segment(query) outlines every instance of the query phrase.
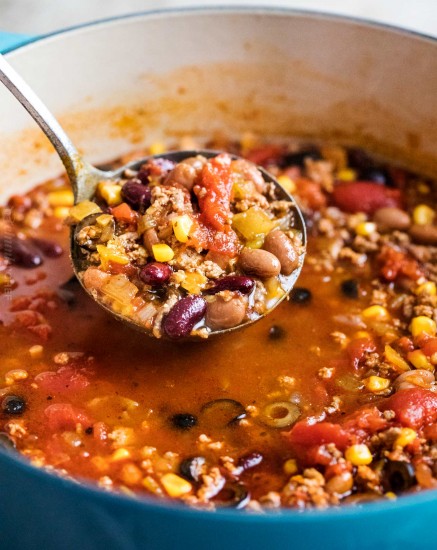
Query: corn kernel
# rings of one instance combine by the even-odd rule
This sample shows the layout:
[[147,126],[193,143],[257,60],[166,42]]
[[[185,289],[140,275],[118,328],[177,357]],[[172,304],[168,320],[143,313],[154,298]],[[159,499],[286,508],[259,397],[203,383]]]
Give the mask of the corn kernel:
[[59,219],[66,219],[70,214],[70,207],[62,206],[58,206],[53,209],[53,216]]
[[364,444],[355,444],[346,449],[345,454],[345,458],[349,461],[356,466],[363,465],[367,465],[371,463],[373,459],[372,455],[369,448]]
[[376,224],[372,222],[361,222],[355,227],[355,231],[357,235],[364,236],[369,236],[375,233],[376,231]]
[[430,362],[425,354],[420,350],[415,350],[408,353],[407,358],[412,364],[416,369],[423,369],[428,370],[432,372],[434,371],[434,365]]
[[386,390],[390,385],[390,380],[382,377],[376,376],[370,376],[363,381],[367,389],[373,393],[377,393]]
[[423,283],[417,287],[415,291],[416,295],[426,295],[435,296],[437,293],[437,288],[435,283],[430,281],[426,281],[428,282]]
[[421,194],[426,195],[430,193],[430,186],[423,182],[419,182],[419,183],[417,186],[417,191]]
[[135,464],[131,463],[125,463],[122,467],[119,475],[124,484],[131,485],[135,485],[141,482],[143,473],[141,471]]
[[414,429],[410,428],[402,428],[400,433],[394,442],[394,447],[402,447],[402,448],[410,444],[416,439],[418,435],[417,433]]
[[152,155],[157,155],[162,154],[166,151],[166,147],[164,143],[160,142],[154,142],[149,148],[149,154]]
[[24,380],[28,378],[28,373],[26,370],[22,369],[15,369],[8,371],[5,375],[5,382],[7,386],[11,386],[12,385],[16,382],[22,380]]
[[434,336],[436,334],[437,330],[436,324],[434,320],[425,316],[419,316],[412,319],[409,329],[414,338],[424,333],[430,336]]
[[70,209],[69,214],[75,221],[80,221],[89,215],[97,213],[101,211],[100,207],[95,203],[89,200],[85,200],[77,204]]
[[167,262],[173,259],[174,255],[174,252],[171,247],[163,243],[162,243],[152,245],[152,252],[154,257],[156,261],[163,262]]
[[103,181],[98,184],[97,190],[100,195],[106,202],[110,206],[114,206],[120,204],[122,201],[121,190],[121,186],[111,182]]
[[71,189],[63,189],[49,192],[47,196],[48,202],[51,207],[61,206],[68,207],[72,207],[74,204],[74,197],[73,193]]
[[340,181],[348,182],[355,181],[357,178],[357,172],[354,170],[349,168],[345,168],[343,169],[338,171],[336,175],[336,179]]
[[185,278],[180,285],[191,294],[199,294],[204,287],[208,280],[205,276],[199,273],[195,272],[187,272]]
[[353,339],[360,339],[367,338],[371,338],[371,334],[367,331],[362,330],[355,332],[353,335]]
[[116,462],[128,459],[132,456],[131,455],[128,449],[124,448],[117,448],[112,454],[110,458],[111,463],[112,462]]
[[395,350],[389,345],[386,344],[384,354],[387,361],[396,367],[396,370],[401,371],[407,371],[411,369],[408,364],[399,353]]
[[157,495],[162,495],[163,491],[154,478],[150,476],[146,476],[142,481],[142,486],[150,492]]
[[281,175],[277,177],[277,179],[278,183],[284,188],[287,193],[291,194],[295,192],[296,190],[296,185],[295,183],[289,176],[285,175]]
[[169,496],[176,498],[184,495],[188,493],[193,489],[191,483],[179,476],[173,473],[167,473],[162,476],[161,482]]
[[391,317],[388,311],[385,307],[378,305],[373,305],[363,310],[361,313],[362,318],[366,321],[387,321],[391,319]]
[[189,215],[186,214],[176,217],[171,220],[172,221],[173,231],[177,240],[180,242],[184,243],[188,241],[189,235],[193,222]]
[[416,225],[432,225],[435,215],[434,210],[425,204],[422,204],[415,207],[413,211],[413,220]]
[[385,497],[390,500],[395,500],[397,499],[397,495],[393,492],[390,491],[384,494]]
[[294,459],[289,459],[284,463],[283,467],[284,473],[288,475],[293,475],[297,473],[298,472],[297,461]]
[[29,353],[32,359],[38,359],[42,357],[44,348],[43,347],[42,345],[34,345],[29,348]]

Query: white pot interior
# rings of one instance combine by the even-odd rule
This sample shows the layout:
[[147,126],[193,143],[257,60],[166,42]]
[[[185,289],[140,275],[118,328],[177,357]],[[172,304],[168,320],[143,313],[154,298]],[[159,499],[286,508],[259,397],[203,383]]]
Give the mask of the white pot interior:
[[[215,9],[143,15],[85,27],[50,37],[8,54],[8,59],[61,120],[81,150],[93,162],[110,160],[118,155],[155,141],[188,135],[207,136],[218,132],[231,136],[250,131],[272,136],[289,135],[330,138],[367,147],[430,174],[437,175],[435,148],[437,141],[437,42],[419,36],[359,22],[318,15],[259,9],[248,10]],[[23,192],[36,183],[60,172],[61,166],[49,144],[19,104],[5,89],[0,88],[0,200],[12,193]]]

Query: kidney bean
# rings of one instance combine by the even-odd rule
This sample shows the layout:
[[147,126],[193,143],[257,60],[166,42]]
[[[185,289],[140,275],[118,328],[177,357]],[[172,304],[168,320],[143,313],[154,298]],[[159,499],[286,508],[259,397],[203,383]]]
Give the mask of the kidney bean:
[[204,294],[209,295],[213,295],[219,292],[226,290],[233,291],[237,291],[241,293],[246,295],[251,293],[255,286],[255,281],[249,277],[243,276],[226,276],[217,280],[214,287],[208,289],[204,291]]
[[206,308],[206,301],[200,295],[191,295],[179,300],[168,313],[164,319],[162,324],[164,332],[168,337],[176,339],[185,337],[189,335],[196,324],[202,319],[205,314]]
[[151,195],[151,191],[149,187],[142,184],[140,180],[133,180],[127,182],[123,185],[121,193],[123,198],[133,209],[137,210],[148,207],[150,205]]
[[213,330],[217,330],[229,328],[239,325],[243,321],[246,311],[246,304],[243,298],[239,296],[226,301],[219,295],[214,301],[207,304],[206,317],[206,325]]
[[277,257],[281,265],[281,273],[288,276],[299,266],[299,257],[296,249],[292,242],[282,230],[274,230],[267,235],[264,242],[263,248]]
[[404,372],[397,377],[394,381],[394,386],[396,391],[413,388],[420,387],[428,389],[435,381],[434,374],[430,371],[423,369],[417,369],[413,370]]
[[384,207],[377,210],[374,215],[373,220],[377,225],[377,226],[380,231],[400,230],[407,230],[411,223],[410,217],[407,212],[401,209],[393,207]]
[[153,262],[148,264],[141,269],[139,273],[139,278],[145,283],[152,286],[157,287],[161,286],[168,282],[172,273],[172,270],[170,266],[166,264],[158,262]]
[[244,248],[240,255],[238,262],[242,270],[249,275],[255,276],[264,279],[276,276],[281,272],[281,265],[279,259],[269,251],[257,249]]
[[35,268],[39,266],[43,263],[43,260],[37,249],[28,241],[19,238],[14,235],[0,235],[0,253],[4,255],[12,264],[25,268]]
[[45,239],[39,238],[31,238],[31,242],[46,256],[50,258],[56,258],[62,255],[64,251],[62,247],[57,242]]
[[437,226],[431,225],[414,225],[410,227],[409,233],[413,241],[422,244],[433,245],[437,245]]

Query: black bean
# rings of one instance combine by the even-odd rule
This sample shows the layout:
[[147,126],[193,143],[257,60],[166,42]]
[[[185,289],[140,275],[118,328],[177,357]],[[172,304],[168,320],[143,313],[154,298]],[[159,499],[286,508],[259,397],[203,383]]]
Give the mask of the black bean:
[[54,241],[49,240],[40,238],[30,238],[31,242],[46,256],[50,258],[57,258],[61,256],[64,251],[61,245]]
[[237,465],[239,467],[243,469],[243,470],[247,470],[259,465],[263,460],[263,456],[261,453],[257,452],[253,452],[248,454],[247,454],[239,458]]
[[203,422],[209,423],[212,427],[222,428],[235,425],[241,420],[247,416],[245,408],[240,402],[232,399],[223,398],[221,399],[217,399],[209,402],[204,405],[201,410],[201,418]]
[[243,483],[239,482],[227,482],[223,488],[217,496],[213,500],[218,506],[225,507],[229,507],[237,509],[243,509],[249,503],[250,499],[250,494],[247,488]]
[[139,273],[139,277],[143,282],[147,284],[155,287],[159,287],[167,283],[171,276],[172,272],[171,267],[167,264],[162,263],[158,262],[152,262],[141,268]]
[[255,286],[255,281],[249,277],[243,276],[226,276],[216,281],[214,287],[208,289],[204,291],[204,294],[209,295],[213,295],[221,291],[227,290],[240,292],[242,294],[250,294]]
[[151,197],[151,191],[150,187],[143,185],[140,180],[134,179],[128,181],[123,185],[121,193],[124,200],[127,203],[135,210],[143,210],[150,205]]
[[411,463],[403,461],[389,461],[385,465],[382,472],[383,476],[383,483],[386,489],[398,493],[403,492],[412,487],[416,482],[415,473],[414,468]]
[[303,167],[305,164],[305,159],[317,160],[321,160],[322,158],[321,154],[318,150],[314,149],[305,150],[295,153],[289,153],[285,155],[283,159],[283,163],[287,166],[296,166]]
[[20,239],[14,235],[0,235],[0,253],[13,264],[25,268],[35,268],[40,266],[44,262],[38,250],[27,240]]
[[13,395],[8,395],[3,398],[1,405],[1,409],[5,414],[12,415],[21,415],[24,411],[26,409],[26,405],[24,400],[22,397]]
[[198,482],[202,473],[203,467],[205,463],[205,458],[200,456],[186,458],[182,461],[179,466],[179,472],[181,476],[190,481]]
[[353,299],[357,299],[359,295],[359,285],[357,280],[355,279],[350,279],[343,281],[341,284],[341,290],[344,295],[349,298]]
[[270,340],[279,340],[285,337],[286,333],[286,331],[281,327],[277,325],[274,325],[270,327],[268,335]]
[[164,332],[169,338],[176,339],[185,337],[189,335],[196,324],[204,317],[206,310],[206,301],[200,295],[191,295],[179,300],[168,313],[164,319],[162,324]]
[[296,287],[291,291],[290,295],[292,303],[302,304],[306,304],[310,302],[312,298],[312,294],[310,290],[306,288],[300,287]]
[[170,420],[171,420],[172,425],[176,428],[183,430],[188,430],[196,426],[198,422],[197,417],[189,413],[179,413],[172,416]]

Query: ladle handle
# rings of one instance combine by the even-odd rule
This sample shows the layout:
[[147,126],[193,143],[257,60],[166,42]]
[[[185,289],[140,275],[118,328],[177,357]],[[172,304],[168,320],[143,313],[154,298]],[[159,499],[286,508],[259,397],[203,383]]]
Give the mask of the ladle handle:
[[72,185],[76,198],[79,190],[81,175],[89,171],[89,167],[84,161],[74,145],[57,120],[42,101],[30,87],[6,60],[4,56],[0,53],[0,80],[6,87],[18,100],[24,107],[43,131],[56,150],[64,165]]

